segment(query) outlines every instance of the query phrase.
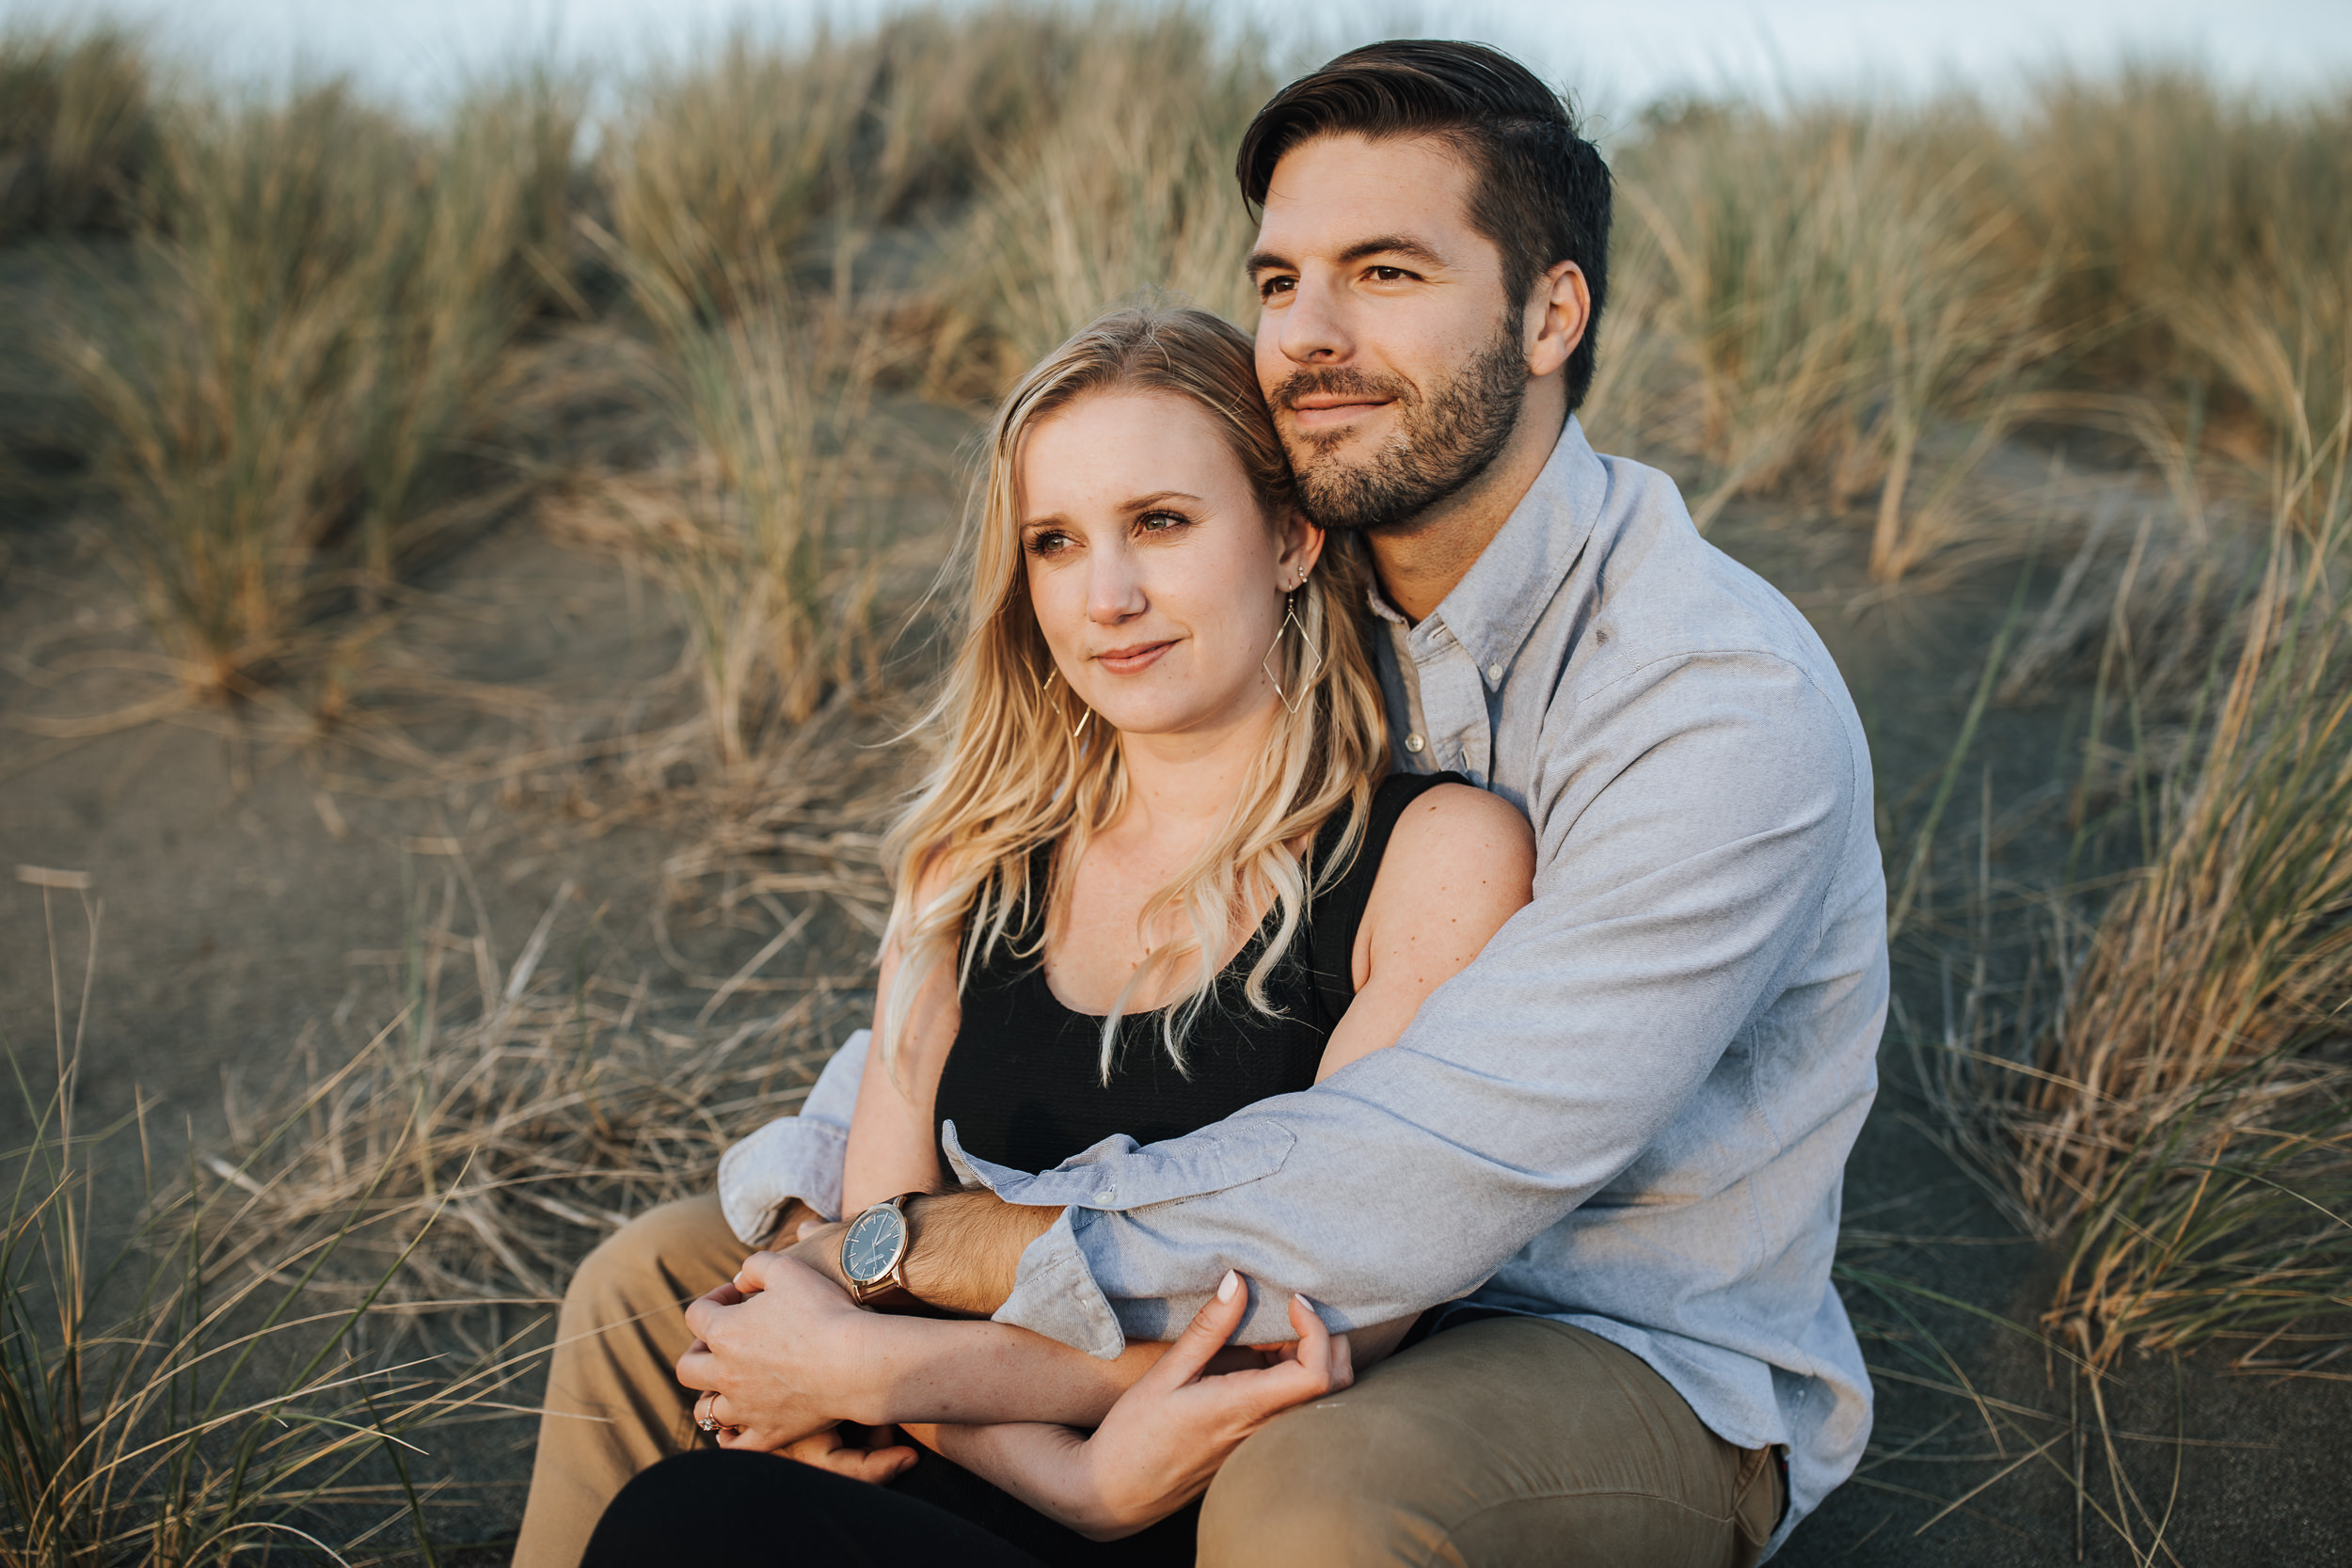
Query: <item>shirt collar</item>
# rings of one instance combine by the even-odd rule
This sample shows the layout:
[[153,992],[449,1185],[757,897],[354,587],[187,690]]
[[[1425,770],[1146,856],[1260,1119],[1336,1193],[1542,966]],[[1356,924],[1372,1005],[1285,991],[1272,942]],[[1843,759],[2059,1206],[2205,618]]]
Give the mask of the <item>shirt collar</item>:
[[[1587,441],[1576,418],[1570,417],[1542,470],[1491,541],[1431,615],[1411,630],[1416,644],[1434,635],[1439,624],[1483,669],[1507,668],[1572,569],[1594,528],[1608,484],[1607,472]],[[1402,626],[1407,623],[1383,594],[1375,580],[1369,594],[1370,607],[1377,617]]]

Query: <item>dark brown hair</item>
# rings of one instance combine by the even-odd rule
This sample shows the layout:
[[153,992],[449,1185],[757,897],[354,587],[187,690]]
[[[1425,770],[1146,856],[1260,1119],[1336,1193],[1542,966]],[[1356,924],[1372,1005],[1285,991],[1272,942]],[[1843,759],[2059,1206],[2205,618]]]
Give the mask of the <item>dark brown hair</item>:
[[1351,50],[1285,87],[1263,107],[1241,140],[1236,171],[1246,200],[1262,207],[1277,165],[1286,152],[1317,136],[1352,133],[1376,139],[1425,135],[1441,138],[1470,164],[1476,177],[1468,203],[1470,221],[1501,253],[1506,296],[1523,306],[1538,279],[1561,261],[1573,261],[1583,271],[1590,291],[1591,319],[1565,368],[1568,409],[1581,405],[1592,380],[1597,327],[1606,295],[1612,187],[1610,172],[1594,144],[1581,135],[1567,104],[1521,64],[1495,48],[1462,41],[1403,40]]

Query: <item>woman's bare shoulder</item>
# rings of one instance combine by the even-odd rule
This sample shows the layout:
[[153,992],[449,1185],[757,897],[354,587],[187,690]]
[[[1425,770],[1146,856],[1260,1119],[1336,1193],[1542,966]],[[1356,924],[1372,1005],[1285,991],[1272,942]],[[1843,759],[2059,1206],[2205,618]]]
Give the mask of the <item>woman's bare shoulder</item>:
[[1486,851],[1505,855],[1513,864],[1524,863],[1532,874],[1534,844],[1533,830],[1524,815],[1501,797],[1465,784],[1447,783],[1433,786],[1416,798],[1399,817],[1387,856],[1391,863],[1401,854],[1410,863],[1460,853]]
[[1504,799],[1466,784],[1446,784],[1432,787],[1414,800],[1399,818],[1378,873],[1367,914],[1374,919],[1391,910],[1417,922],[1438,916],[1476,921],[1491,930],[1531,899],[1535,841],[1528,820]]

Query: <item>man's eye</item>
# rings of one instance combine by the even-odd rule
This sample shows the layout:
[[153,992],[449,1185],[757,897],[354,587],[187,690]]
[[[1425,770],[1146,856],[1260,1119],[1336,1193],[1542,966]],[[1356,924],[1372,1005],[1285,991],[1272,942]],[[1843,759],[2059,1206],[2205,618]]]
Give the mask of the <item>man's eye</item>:
[[1295,279],[1288,277],[1275,277],[1262,281],[1259,286],[1259,293],[1262,300],[1271,298],[1277,294],[1290,292],[1295,288]]
[[1378,266],[1370,270],[1375,280],[1382,282],[1394,282],[1404,280],[1411,276],[1403,269],[1391,266]]

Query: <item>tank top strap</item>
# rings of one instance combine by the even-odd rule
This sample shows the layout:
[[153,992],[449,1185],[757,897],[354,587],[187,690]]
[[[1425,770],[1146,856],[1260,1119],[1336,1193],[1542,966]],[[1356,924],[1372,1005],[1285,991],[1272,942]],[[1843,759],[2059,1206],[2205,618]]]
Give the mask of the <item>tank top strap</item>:
[[[1317,993],[1331,1022],[1336,1024],[1355,997],[1351,954],[1391,837],[1404,812],[1425,792],[1441,784],[1469,784],[1457,771],[1426,774],[1391,772],[1375,786],[1361,840],[1346,874],[1313,901],[1309,912],[1308,946]],[[1337,814],[1319,832],[1315,860],[1321,864],[1338,840],[1344,817]]]

